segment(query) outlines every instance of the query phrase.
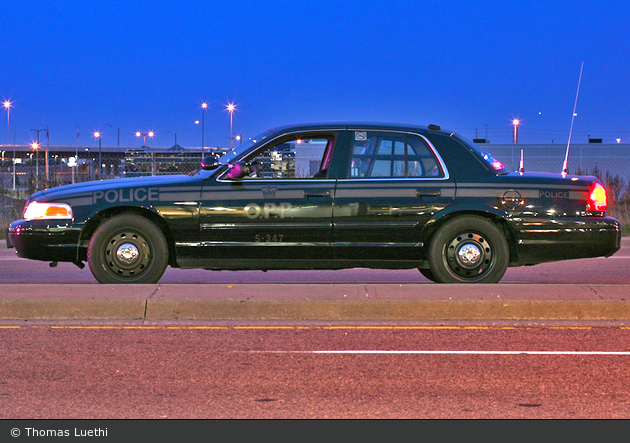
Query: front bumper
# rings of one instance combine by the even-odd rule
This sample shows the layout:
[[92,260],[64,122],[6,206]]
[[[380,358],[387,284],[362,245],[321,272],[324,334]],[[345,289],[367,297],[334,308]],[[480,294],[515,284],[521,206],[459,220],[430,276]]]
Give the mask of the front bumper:
[[596,257],[607,257],[612,255],[621,248],[621,224],[617,219],[610,217],[595,217],[591,218],[582,217],[578,218],[559,218],[542,222],[538,220],[530,223],[525,220],[515,225],[517,240],[517,265],[523,265],[562,260]]
[[15,247],[18,257],[44,261],[60,261],[75,262],[80,261],[79,250],[79,240],[82,227],[63,221],[29,221],[19,220],[14,222],[5,230],[7,247]]
[[13,248],[13,246],[10,240],[9,233],[9,227],[5,228],[5,232],[6,246],[8,248]]

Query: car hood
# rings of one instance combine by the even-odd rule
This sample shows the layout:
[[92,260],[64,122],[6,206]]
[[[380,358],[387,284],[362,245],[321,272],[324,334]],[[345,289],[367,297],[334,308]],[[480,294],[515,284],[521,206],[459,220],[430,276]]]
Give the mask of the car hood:
[[64,185],[39,191],[31,196],[30,200],[50,199],[86,193],[103,190],[155,186],[167,185],[188,184],[199,179],[185,175],[171,175],[167,176],[155,176],[124,178],[118,178]]

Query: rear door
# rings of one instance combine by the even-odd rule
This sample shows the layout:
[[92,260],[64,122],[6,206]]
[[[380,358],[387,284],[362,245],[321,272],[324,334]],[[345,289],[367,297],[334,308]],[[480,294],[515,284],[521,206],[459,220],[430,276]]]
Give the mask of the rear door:
[[340,177],[337,184],[333,217],[333,235],[336,259],[345,260],[419,260],[420,253],[419,233],[429,219],[452,202],[455,194],[455,183],[434,146],[422,134],[396,131],[378,131],[356,128],[349,131],[351,141],[347,157],[347,167],[344,175]]

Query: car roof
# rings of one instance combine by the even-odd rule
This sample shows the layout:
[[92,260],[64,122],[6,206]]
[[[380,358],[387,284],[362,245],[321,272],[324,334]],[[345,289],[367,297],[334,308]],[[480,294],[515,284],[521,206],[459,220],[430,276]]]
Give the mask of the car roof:
[[279,126],[270,129],[270,132],[276,133],[280,132],[295,131],[322,130],[328,129],[341,130],[363,129],[374,130],[393,130],[415,132],[426,132],[428,131],[446,133],[445,134],[451,133],[441,129],[438,125],[431,124],[427,126],[384,122],[348,121],[342,122],[324,122],[302,123]]

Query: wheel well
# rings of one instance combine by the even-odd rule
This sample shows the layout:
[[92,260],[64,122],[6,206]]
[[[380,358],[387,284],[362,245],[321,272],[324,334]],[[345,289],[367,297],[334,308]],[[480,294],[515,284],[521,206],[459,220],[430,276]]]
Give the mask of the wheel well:
[[452,219],[462,216],[478,216],[487,219],[499,227],[504,234],[508,244],[510,255],[509,263],[517,262],[517,247],[516,238],[506,220],[498,215],[487,212],[479,211],[466,211],[464,212],[454,212],[434,220],[434,222],[426,225],[425,229],[422,233],[422,242],[427,246],[429,245],[433,237],[440,227]]
[[82,247],[79,252],[81,261],[87,260],[87,246],[92,236],[98,227],[106,220],[115,216],[123,214],[136,214],[146,218],[155,223],[164,235],[168,245],[169,251],[169,265],[173,266],[175,262],[175,249],[173,236],[169,228],[164,219],[154,212],[144,208],[138,207],[116,207],[108,208],[96,214],[88,220],[81,232],[80,243]]

